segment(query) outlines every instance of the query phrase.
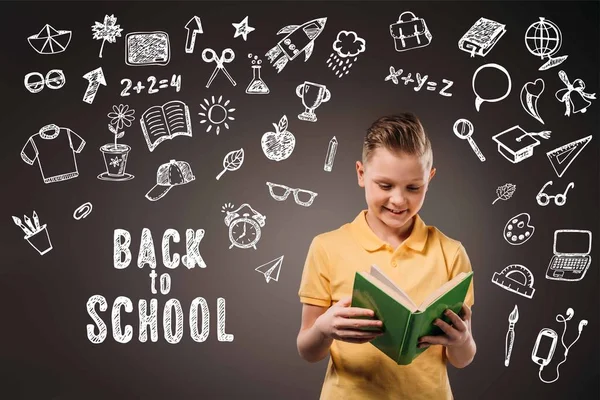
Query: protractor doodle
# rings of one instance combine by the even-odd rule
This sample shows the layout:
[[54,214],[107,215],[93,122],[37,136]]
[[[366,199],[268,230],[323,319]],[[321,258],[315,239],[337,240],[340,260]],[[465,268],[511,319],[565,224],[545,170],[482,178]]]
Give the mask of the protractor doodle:
[[507,290],[528,298],[531,299],[535,291],[533,287],[534,281],[534,277],[529,269],[522,265],[517,264],[513,264],[504,268],[502,271],[493,273],[492,282],[501,287]]

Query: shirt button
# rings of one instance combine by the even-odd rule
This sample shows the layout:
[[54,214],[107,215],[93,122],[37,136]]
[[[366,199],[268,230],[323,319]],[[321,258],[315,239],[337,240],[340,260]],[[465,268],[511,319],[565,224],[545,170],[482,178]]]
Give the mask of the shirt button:
[[395,267],[397,266],[397,264],[394,260],[394,262],[392,262],[392,266]]

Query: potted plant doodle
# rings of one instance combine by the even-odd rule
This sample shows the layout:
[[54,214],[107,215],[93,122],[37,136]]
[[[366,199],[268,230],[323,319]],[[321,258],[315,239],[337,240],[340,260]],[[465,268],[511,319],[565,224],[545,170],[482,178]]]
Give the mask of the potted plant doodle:
[[106,168],[106,171],[98,175],[98,179],[109,181],[126,181],[134,178],[134,176],[125,172],[127,160],[131,147],[125,144],[117,143],[117,140],[124,136],[123,127],[130,127],[135,119],[134,114],[136,112],[127,105],[112,106],[113,111],[108,113],[110,120],[108,127],[109,131],[114,135],[114,142],[103,145],[99,148],[103,155]]

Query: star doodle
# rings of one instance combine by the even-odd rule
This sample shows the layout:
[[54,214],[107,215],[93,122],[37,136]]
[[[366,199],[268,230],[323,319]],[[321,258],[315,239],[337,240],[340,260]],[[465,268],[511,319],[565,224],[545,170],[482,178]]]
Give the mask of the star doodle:
[[234,38],[240,36],[244,37],[243,38],[246,42],[248,33],[249,33],[255,30],[255,28],[248,25],[248,16],[246,16],[241,22],[237,23],[232,23],[232,26],[236,28],[236,31],[234,35]]

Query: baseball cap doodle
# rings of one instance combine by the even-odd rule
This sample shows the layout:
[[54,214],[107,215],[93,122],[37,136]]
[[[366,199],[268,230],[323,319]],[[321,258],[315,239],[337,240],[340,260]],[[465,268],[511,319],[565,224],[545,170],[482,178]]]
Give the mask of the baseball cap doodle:
[[187,162],[183,161],[170,160],[169,162],[161,165],[157,171],[157,179],[156,177],[157,184],[146,194],[146,198],[151,201],[156,201],[160,199],[170,191],[173,186],[186,184],[196,179],[194,176],[190,166]]

